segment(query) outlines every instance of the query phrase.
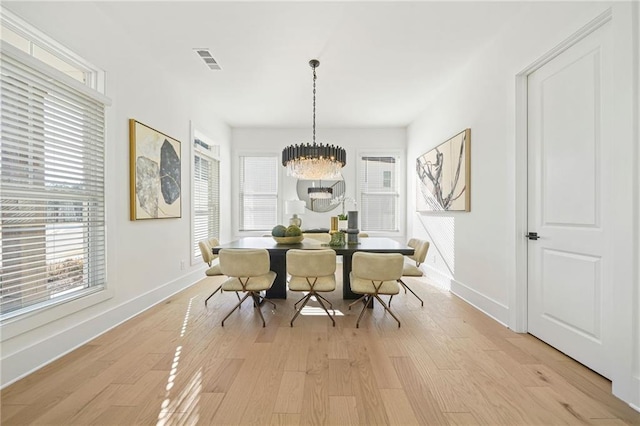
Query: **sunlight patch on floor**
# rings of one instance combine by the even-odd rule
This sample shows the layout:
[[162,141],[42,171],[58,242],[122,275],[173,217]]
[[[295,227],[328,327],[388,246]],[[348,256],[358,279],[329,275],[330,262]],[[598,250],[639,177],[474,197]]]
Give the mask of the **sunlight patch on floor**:
[[[178,368],[183,348],[180,344],[176,348],[165,390],[165,398],[161,405],[156,426],[164,426],[178,424],[195,424],[199,421],[198,405],[202,388],[202,370],[200,367],[185,387],[175,398],[171,399],[171,390],[173,389],[178,372]],[[180,332],[180,337],[185,337],[194,296],[189,301]]]

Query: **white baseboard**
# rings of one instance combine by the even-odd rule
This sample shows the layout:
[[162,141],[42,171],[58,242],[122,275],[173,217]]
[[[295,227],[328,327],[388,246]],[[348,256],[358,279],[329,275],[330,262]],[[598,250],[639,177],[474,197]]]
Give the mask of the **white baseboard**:
[[509,315],[509,308],[506,306],[484,295],[461,283],[451,278],[451,287],[450,291],[454,294],[506,327],[508,327]]
[[9,385],[67,354],[117,326],[199,281],[204,277],[201,269],[182,276],[122,304],[100,313],[95,316],[37,342],[14,353],[4,356],[1,360],[2,365],[0,389]]
[[508,327],[509,309],[508,307],[480,293],[457,281],[445,273],[426,264],[422,264],[421,267],[425,272],[425,276],[433,283],[449,291],[487,315],[500,323]]
[[429,265],[422,263],[419,268],[425,272],[425,275],[429,282],[434,284],[442,288],[450,291],[451,287],[451,282],[453,279],[450,275],[446,274],[439,270]]

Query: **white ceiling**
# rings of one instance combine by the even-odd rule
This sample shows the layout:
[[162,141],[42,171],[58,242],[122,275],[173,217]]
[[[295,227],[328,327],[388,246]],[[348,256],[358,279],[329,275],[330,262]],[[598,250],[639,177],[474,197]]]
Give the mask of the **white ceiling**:
[[[435,92],[490,41],[514,15],[524,11],[528,4],[517,2],[281,2],[175,2],[101,2],[98,7],[126,33],[129,39],[158,60],[160,66],[180,80],[192,84],[214,104],[215,113],[232,127],[303,127],[311,124],[312,73],[307,61],[315,57],[322,63],[317,71],[317,127],[373,127],[406,126],[423,110]],[[208,47],[222,68],[219,72],[208,69],[192,49]]]

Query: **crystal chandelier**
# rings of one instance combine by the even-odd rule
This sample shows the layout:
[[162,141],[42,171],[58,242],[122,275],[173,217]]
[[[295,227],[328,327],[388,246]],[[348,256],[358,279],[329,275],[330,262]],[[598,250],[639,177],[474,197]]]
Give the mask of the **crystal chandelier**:
[[[329,179],[335,179],[339,178],[342,167],[346,164],[346,151],[341,147],[332,145],[316,144],[316,69],[320,64],[318,60],[314,59],[309,62],[309,64],[313,70],[313,137],[312,144],[298,144],[289,146],[284,149],[282,153],[282,163],[287,169],[287,174],[298,179],[312,180]],[[311,197],[311,190],[309,194]]]

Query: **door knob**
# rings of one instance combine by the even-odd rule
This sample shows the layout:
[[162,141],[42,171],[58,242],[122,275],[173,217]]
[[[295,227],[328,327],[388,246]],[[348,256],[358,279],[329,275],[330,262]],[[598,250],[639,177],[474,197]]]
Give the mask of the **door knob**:
[[529,240],[538,240],[539,238],[537,232],[530,232],[525,235]]

